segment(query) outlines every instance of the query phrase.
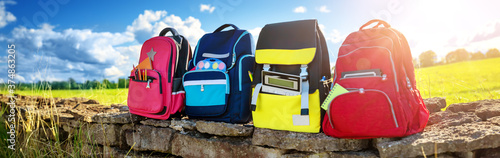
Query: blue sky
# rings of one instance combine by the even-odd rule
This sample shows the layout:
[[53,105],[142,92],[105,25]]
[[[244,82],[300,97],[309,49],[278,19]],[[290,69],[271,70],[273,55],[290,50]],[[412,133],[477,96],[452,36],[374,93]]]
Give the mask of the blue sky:
[[[71,77],[80,82],[87,80],[101,80],[105,78],[112,80],[125,77],[133,64],[137,64],[141,45],[144,40],[157,35],[161,29],[168,26],[176,28],[181,34],[185,35],[193,46],[204,33],[211,32],[221,25],[227,23],[232,23],[251,32],[256,40],[261,29],[265,24],[305,19],[317,19],[326,38],[331,58],[331,64],[335,62],[338,49],[345,37],[369,20],[376,18],[385,20],[405,35],[409,42],[414,57],[427,50],[433,50],[441,57],[458,48],[465,48],[471,52],[481,51],[485,53],[489,48],[500,48],[500,15],[498,11],[499,2],[483,0],[474,1],[456,0],[353,0],[349,1],[327,0],[290,1],[267,0],[246,1],[242,0],[196,0],[174,1],[155,0],[149,1],[105,1],[89,0],[85,1],[67,0],[40,0],[36,1],[0,1],[0,50],[7,50],[7,44],[16,44],[16,68],[17,80],[24,82],[43,80],[57,81],[66,80]],[[7,79],[7,53],[2,53],[0,59],[0,77],[0,82]]]

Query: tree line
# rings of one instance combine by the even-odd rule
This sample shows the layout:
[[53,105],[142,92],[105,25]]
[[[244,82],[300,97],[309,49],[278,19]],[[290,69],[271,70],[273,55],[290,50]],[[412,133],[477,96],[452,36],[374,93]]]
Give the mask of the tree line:
[[[124,88],[128,88],[129,84],[129,80],[124,78],[120,78],[119,77],[118,82],[112,81],[107,80],[109,79],[103,79],[102,81],[92,80],[94,81],[86,80],[85,82],[81,83],[76,82],[73,78],[70,78],[66,81],[40,81],[33,83],[22,83],[20,82],[16,84],[16,90],[42,89],[63,90],[67,90],[90,89],[111,89]],[[7,84],[2,84],[2,88],[6,88]]]
[[489,49],[484,55],[481,51],[475,52],[468,52],[465,48],[461,48],[450,52],[446,55],[444,59],[440,60],[437,59],[437,56],[435,52],[431,50],[423,52],[423,53],[419,55],[419,62],[413,62],[420,64],[420,67],[426,67],[452,63],[464,61],[477,60],[489,58],[493,58],[500,57],[500,51],[496,48]]

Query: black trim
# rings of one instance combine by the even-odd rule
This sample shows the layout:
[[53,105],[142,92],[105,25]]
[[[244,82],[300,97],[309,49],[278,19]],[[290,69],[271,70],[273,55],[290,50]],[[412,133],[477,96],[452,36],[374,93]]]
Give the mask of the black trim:
[[[167,77],[168,75],[168,83],[171,83],[171,79],[172,67],[173,49],[171,49],[170,59],[169,63],[168,72]],[[175,47],[176,50],[177,48],[174,44],[174,47],[171,48],[174,48]]]
[[231,26],[232,28],[233,26],[234,30],[239,30],[239,28],[233,24],[225,24],[216,29],[213,33],[220,32],[224,29]]
[[309,109],[301,109],[301,115],[309,115]]
[[163,115],[167,113],[167,107],[163,106],[163,108],[160,112],[156,113],[151,113],[154,115]]
[[162,79],[161,74],[156,70],[152,70],[156,72],[157,72],[158,76],[159,76],[159,80],[160,88],[159,87],[160,91],[160,94],[162,94],[162,90],[163,86],[162,87],[163,83],[162,85]]

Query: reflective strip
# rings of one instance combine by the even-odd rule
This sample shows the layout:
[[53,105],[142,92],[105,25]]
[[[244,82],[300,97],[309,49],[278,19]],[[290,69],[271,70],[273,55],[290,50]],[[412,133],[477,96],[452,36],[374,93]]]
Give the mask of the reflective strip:
[[239,63],[239,91],[242,91],[242,72],[243,74],[242,70],[242,66],[243,66],[242,62],[244,58],[249,57],[253,57],[253,55],[244,55],[240,58]]
[[305,65],[301,65],[301,70],[300,74],[302,82],[301,93],[301,115],[309,115],[309,94],[309,84],[307,78],[308,74],[307,70],[308,66],[304,64]]
[[182,94],[186,92],[184,91],[180,91],[176,92],[172,92],[172,95]]
[[387,51],[389,54],[390,60],[392,65],[391,65],[392,67],[394,76],[395,84],[397,92],[399,92],[398,77],[395,67],[394,61],[393,60],[391,51],[387,48],[386,47],[378,46],[372,46],[368,47],[360,47],[353,50],[346,54],[338,56],[338,58],[344,57],[353,53],[361,49],[374,48],[379,48],[387,50]]
[[220,54],[208,53],[204,53],[203,52],[202,57],[211,58],[219,58],[217,59],[225,58],[229,57],[230,53],[229,52],[225,54]]
[[255,56],[256,60],[256,63],[263,64],[273,64],[288,65],[305,64],[309,64],[314,58],[316,50],[316,48],[306,48],[302,49],[289,50],[285,49],[264,49],[256,50]]
[[202,80],[190,81],[186,81],[184,82],[184,86],[201,85],[208,85],[223,84],[225,85],[227,83],[225,79],[219,79],[215,80]]
[[256,110],[256,106],[255,108],[257,102],[258,94],[259,94],[262,87],[262,83],[257,83],[259,84],[256,84],[252,97],[251,104],[251,106],[255,106],[252,109],[252,111],[255,111]]

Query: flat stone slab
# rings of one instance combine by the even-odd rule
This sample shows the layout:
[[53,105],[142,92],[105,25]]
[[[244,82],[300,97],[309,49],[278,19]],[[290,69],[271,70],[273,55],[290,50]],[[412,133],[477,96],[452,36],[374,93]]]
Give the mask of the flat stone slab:
[[187,134],[176,133],[174,138],[172,142],[172,154],[184,157],[240,157],[281,157],[285,150],[252,146],[249,138],[245,139],[244,138],[230,137],[208,137],[198,136],[192,132],[188,132]]
[[80,129],[84,131],[83,141],[92,144],[98,144],[102,145],[115,146],[120,145],[120,128],[121,126],[113,124],[93,124],[86,126],[84,128]]
[[169,127],[179,131],[190,130],[196,130],[196,122],[195,120],[181,119],[172,119],[170,124]]
[[472,112],[459,112],[455,113],[447,111],[442,111],[435,113],[431,114],[428,121],[427,126],[432,126],[436,127],[443,128],[451,126],[455,126],[460,125],[466,123],[479,122],[482,120]]
[[233,124],[221,122],[203,121],[197,121],[196,124],[196,129],[200,132],[214,135],[225,136],[251,136],[253,132],[253,127],[247,127],[241,124]]
[[299,158],[297,157],[304,158],[379,158],[376,153],[376,151],[361,151],[355,152],[352,151],[348,152],[331,152],[311,153],[298,153],[286,154],[280,157],[289,158]]
[[434,143],[438,144],[436,150],[438,154],[442,153],[467,152],[473,151],[479,149],[495,148],[500,147],[500,127],[489,122],[478,122],[476,123],[470,123],[454,126],[444,128],[428,129],[424,132],[409,136],[397,141],[384,142],[377,144],[378,151],[381,157],[410,157],[423,156],[422,152],[422,148],[427,155],[434,155]]
[[496,116],[496,117],[489,118],[488,121],[492,123],[500,126],[500,116]]
[[170,127],[168,126],[172,123],[171,122],[170,120],[163,120],[151,119],[148,119],[140,121],[141,124],[146,125],[158,127]]
[[132,123],[134,122],[138,122],[141,119],[140,116],[135,115],[131,114],[128,112],[115,112],[113,113],[99,113],[89,117],[85,120],[88,122],[103,123],[125,124]]
[[485,102],[480,105],[475,111],[475,114],[479,117],[484,121],[486,121],[490,118],[497,116],[500,116],[500,103],[498,102],[492,101],[490,102]]
[[128,129],[124,131],[125,136],[127,145],[134,148],[132,150],[145,151],[152,150],[167,153],[171,153],[171,143],[175,130],[168,128],[164,128],[142,125],[137,125],[131,129]]
[[341,139],[328,136],[323,133],[303,133],[287,131],[283,131],[260,128],[255,128],[254,131],[252,141],[252,145],[269,146],[284,149],[292,149],[300,151],[316,152],[327,151],[357,151],[365,149],[369,147],[370,139]]
[[439,97],[433,97],[435,98],[431,98],[423,99],[425,105],[431,114],[432,113],[441,111],[441,109],[446,107],[446,102],[445,98]]

